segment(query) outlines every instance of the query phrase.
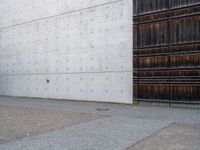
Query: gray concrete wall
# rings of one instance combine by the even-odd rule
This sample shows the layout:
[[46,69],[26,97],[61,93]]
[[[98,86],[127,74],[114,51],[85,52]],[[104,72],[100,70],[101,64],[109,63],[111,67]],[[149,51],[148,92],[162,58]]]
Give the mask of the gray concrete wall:
[[128,103],[132,103],[132,34],[132,0],[41,0],[1,0],[0,3],[0,95],[35,97],[64,99],[81,100]]

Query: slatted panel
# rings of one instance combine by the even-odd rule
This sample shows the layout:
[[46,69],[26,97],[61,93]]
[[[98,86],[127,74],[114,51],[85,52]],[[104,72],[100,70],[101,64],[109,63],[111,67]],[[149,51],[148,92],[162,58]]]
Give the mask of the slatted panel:
[[200,0],[134,0],[134,14],[133,18],[134,22],[133,29],[134,27],[134,65],[134,97],[136,100],[147,101],[168,102],[167,103],[175,102],[200,104]]

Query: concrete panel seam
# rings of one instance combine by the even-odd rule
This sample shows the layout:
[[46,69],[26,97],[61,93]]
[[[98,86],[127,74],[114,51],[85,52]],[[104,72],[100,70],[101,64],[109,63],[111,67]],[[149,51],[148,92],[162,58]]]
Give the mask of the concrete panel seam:
[[97,73],[95,74],[103,73],[101,74],[106,73],[129,73],[133,71],[131,70],[127,70],[123,71],[109,71],[95,72],[63,72],[49,73],[33,73],[19,74],[0,74],[0,76],[13,76],[17,75],[15,76],[19,75],[17,76],[22,75],[50,75],[61,74],[59,75],[68,74],[82,74]]
[[124,0],[116,0],[118,1],[108,2],[103,4],[97,5],[90,7],[85,8],[72,11],[59,14],[51,16],[38,19],[30,21],[29,21],[22,23],[17,24],[5,27],[0,28],[0,30],[1,30],[14,27],[27,24],[32,23],[43,20],[52,18],[68,14],[71,14],[77,12],[86,10],[94,8],[103,6],[115,3],[121,2]]

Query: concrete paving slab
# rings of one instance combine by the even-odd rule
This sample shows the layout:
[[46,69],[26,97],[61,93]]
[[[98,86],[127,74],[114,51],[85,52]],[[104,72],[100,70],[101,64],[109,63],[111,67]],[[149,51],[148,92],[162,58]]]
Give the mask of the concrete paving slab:
[[70,126],[76,124],[93,120],[93,119],[97,119],[104,116],[99,115],[97,116],[91,114],[85,113],[68,112],[63,110],[53,110],[47,109],[31,108],[27,108],[11,106],[4,106],[0,105],[0,144],[11,141],[16,140],[18,140],[25,137],[40,134],[49,131],[54,130],[68,126]]
[[45,150],[87,150],[122,150],[134,143],[150,135],[164,127],[170,124],[172,122],[166,121],[147,119],[138,119],[126,117],[119,117],[113,116],[109,117],[100,119],[76,125],[59,130],[50,132],[33,137],[28,137],[18,141],[0,145],[0,150],[9,150],[13,149],[18,150],[36,150],[40,149]]
[[195,125],[183,124],[177,123],[179,124],[173,124],[157,133],[152,136],[141,141],[136,144],[131,146],[132,147],[127,148],[127,150],[200,150],[200,125]]

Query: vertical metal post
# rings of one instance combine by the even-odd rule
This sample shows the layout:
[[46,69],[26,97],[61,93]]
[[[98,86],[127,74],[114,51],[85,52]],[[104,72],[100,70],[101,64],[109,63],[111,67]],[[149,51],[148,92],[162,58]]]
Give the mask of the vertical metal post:
[[[136,58],[135,56],[136,62],[136,66],[135,66],[134,65],[134,48],[135,46],[137,50],[138,46],[138,26],[137,22],[135,25],[134,23],[134,19],[133,20],[133,24],[134,24],[133,27],[135,26],[136,28],[136,33],[133,33],[133,34],[133,38],[135,35],[136,37],[136,41],[134,41],[134,37],[133,39],[133,70],[134,68],[135,67],[136,67],[136,83],[135,83],[134,82],[134,77],[133,80],[133,88],[134,92],[133,90],[134,93],[133,94],[133,102],[134,104],[134,100],[137,105],[138,103],[138,76],[139,60],[139,54],[137,54]],[[138,9],[137,11],[138,7],[137,9],[138,5],[138,1],[136,0],[135,1],[135,6],[136,4],[135,9],[136,7],[135,13],[136,11],[136,17],[138,14]],[[135,91],[134,88],[134,84],[135,84],[135,89]],[[133,78],[134,76],[134,71],[133,73]],[[135,97],[134,95],[135,93]],[[134,6],[133,7],[134,9]]]
[[[171,5],[170,1],[172,0],[168,0],[168,28],[167,26],[168,34],[168,63],[167,61],[168,65],[168,69],[170,68],[170,62],[171,64],[170,59],[170,55],[171,49],[170,51],[171,47],[171,42],[170,38],[171,34],[170,19],[170,15]],[[168,86],[169,90],[169,94],[168,92],[169,96],[169,108],[171,105],[171,93],[172,95],[171,91],[172,93],[171,88],[171,83],[170,79],[171,79],[170,75],[170,71],[168,70],[168,80],[169,88]]]

